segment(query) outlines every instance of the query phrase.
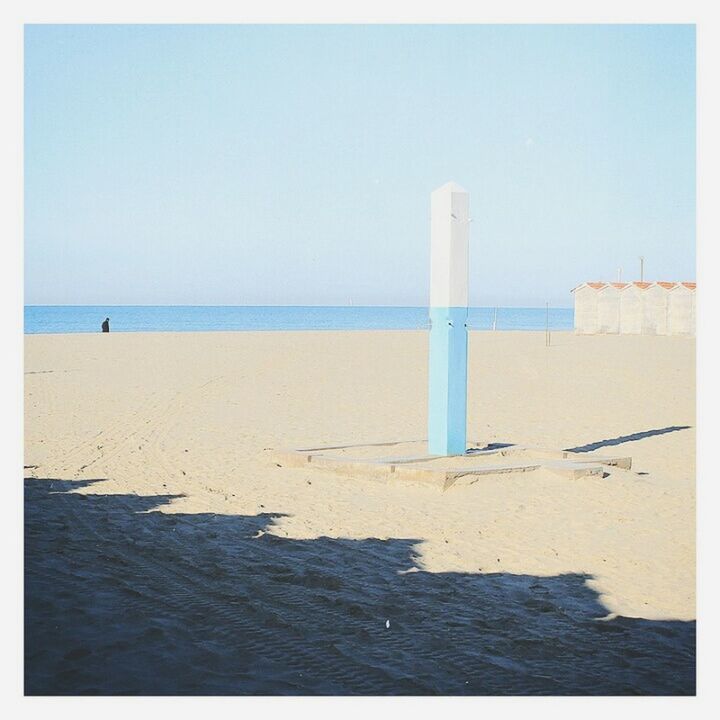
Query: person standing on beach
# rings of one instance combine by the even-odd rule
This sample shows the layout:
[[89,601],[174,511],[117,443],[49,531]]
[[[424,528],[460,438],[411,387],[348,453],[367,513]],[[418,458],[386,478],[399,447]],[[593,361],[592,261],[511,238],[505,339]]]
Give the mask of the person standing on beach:
[[105,333],[109,333],[110,330],[109,325],[109,318],[107,318],[103,321],[102,326],[102,332]]

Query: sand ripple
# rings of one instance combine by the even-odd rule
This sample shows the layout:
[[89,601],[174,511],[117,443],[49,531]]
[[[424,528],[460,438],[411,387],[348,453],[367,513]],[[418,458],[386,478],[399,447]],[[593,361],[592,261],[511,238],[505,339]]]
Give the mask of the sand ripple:
[[695,623],[621,618],[603,621],[604,610],[580,573],[541,578],[527,575],[406,572],[413,564],[417,539],[285,539],[266,531],[276,515],[238,516],[150,512],[172,500],[173,496],[97,495],[69,492],[94,482],[26,479],[25,669],[27,694],[691,694],[695,692]]

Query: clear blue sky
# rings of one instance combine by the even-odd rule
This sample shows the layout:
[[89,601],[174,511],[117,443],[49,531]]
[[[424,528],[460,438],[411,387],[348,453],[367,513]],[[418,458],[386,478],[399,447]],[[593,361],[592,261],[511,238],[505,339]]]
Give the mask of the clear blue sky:
[[429,193],[450,179],[469,190],[472,216],[470,297],[472,305],[571,305],[570,289],[583,280],[614,279],[619,265],[626,279],[638,279],[638,255],[645,255],[646,279],[689,280],[695,279],[695,30],[688,26],[95,26],[27,26],[25,48],[25,291],[27,304],[427,304],[429,289]]

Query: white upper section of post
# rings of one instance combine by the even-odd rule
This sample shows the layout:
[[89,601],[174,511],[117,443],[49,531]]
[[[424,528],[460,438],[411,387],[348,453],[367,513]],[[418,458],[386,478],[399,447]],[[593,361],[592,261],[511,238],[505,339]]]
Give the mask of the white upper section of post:
[[469,194],[455,182],[449,182],[431,193],[431,283],[430,303],[431,307],[468,307],[468,257],[469,235]]

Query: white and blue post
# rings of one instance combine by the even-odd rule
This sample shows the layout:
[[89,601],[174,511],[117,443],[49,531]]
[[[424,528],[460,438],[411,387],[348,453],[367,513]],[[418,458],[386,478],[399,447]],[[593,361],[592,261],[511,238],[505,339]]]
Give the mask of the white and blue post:
[[449,182],[431,193],[431,263],[429,385],[428,420],[428,454],[441,456],[462,455],[466,450],[467,376],[467,347],[469,215],[469,194],[456,183]]

